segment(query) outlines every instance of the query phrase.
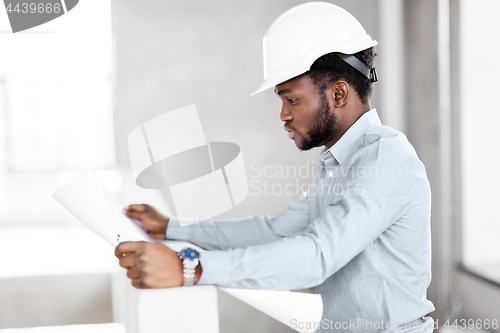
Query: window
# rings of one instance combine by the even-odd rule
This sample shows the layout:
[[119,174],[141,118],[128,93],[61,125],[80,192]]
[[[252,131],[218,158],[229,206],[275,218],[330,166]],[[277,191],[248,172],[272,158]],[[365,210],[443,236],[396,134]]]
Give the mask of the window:
[[500,68],[498,62],[500,23],[497,16],[500,11],[500,2],[496,0],[462,0],[460,14],[461,93],[461,104],[462,165],[463,183],[463,260],[466,265],[478,265],[500,263],[500,243],[497,238],[500,233],[500,211],[498,207],[500,199],[500,178],[498,174],[500,167],[500,153],[498,131],[500,120],[500,111],[497,100],[497,95],[500,90]]
[[[116,162],[113,124],[111,16],[110,1],[91,0],[80,2],[74,10],[44,25],[16,34],[0,34],[0,185],[0,223],[15,223],[29,221],[39,223],[54,219],[60,209],[50,196],[57,187],[61,174],[68,171],[78,171],[85,168],[104,169],[114,168]],[[6,13],[0,10],[0,30],[10,30]]]

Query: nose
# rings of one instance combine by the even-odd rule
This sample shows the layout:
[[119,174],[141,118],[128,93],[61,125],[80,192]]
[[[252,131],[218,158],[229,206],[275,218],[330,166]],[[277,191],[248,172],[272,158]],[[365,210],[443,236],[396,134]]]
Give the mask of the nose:
[[283,121],[289,121],[293,119],[292,115],[291,114],[287,109],[285,105],[283,104],[281,109],[280,116],[280,120]]

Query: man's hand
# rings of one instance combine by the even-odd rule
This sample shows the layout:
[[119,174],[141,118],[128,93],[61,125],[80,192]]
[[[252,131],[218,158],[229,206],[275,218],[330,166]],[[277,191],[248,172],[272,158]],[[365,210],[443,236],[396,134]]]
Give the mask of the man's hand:
[[[161,288],[178,287],[183,284],[183,264],[177,253],[161,243],[137,242],[125,242],[118,245],[115,251],[115,255],[119,258],[119,265],[127,269],[127,276],[132,279],[132,285],[137,288]],[[199,281],[202,271],[200,263],[196,268],[195,279],[195,283]]]
[[164,216],[151,206],[146,204],[133,204],[124,209],[124,213],[129,217],[138,220],[147,231],[148,235],[153,238],[162,240],[166,239],[166,231],[169,219],[169,218]]

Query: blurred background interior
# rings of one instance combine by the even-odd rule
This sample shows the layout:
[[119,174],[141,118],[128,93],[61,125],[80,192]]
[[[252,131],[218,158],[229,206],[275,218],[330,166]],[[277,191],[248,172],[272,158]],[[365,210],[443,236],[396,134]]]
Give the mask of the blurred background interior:
[[[287,9],[304,1],[290,0],[135,1],[131,0],[85,0],[63,17],[23,33],[11,34],[6,14],[0,9],[0,206],[0,332],[125,332],[128,321],[126,293],[130,291],[123,269],[119,268],[111,247],[89,232],[50,196],[54,191],[84,168],[96,168],[107,186],[126,204],[148,202],[167,214],[173,213],[162,192],[137,188],[131,174],[127,143],[128,133],[148,119],[179,107],[195,103],[208,141],[231,141],[241,146],[248,174],[250,193],[242,204],[222,216],[241,216],[274,212],[296,199],[308,186],[319,149],[301,153],[286,136],[279,119],[280,101],[271,90],[249,97],[262,78],[262,37],[272,20]],[[500,88],[498,59],[500,27],[500,0],[336,0],[332,2],[350,11],[378,43],[376,65],[380,81],[375,85],[372,106],[376,107],[384,123],[406,133],[425,165],[432,185],[433,280],[427,294],[437,308],[432,315],[442,325],[449,319],[500,320],[500,212],[495,208],[500,195],[498,132],[500,113],[495,101]],[[221,294],[220,322],[222,332],[292,332],[289,328],[237,301]],[[287,194],[280,189],[291,183]],[[290,166],[303,172],[295,175]]]

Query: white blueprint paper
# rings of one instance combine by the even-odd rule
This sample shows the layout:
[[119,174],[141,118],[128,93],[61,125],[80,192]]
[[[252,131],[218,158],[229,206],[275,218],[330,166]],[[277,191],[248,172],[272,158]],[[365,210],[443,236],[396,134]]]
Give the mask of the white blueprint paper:
[[[73,180],[56,191],[52,196],[90,229],[113,246],[117,246],[122,241],[151,241],[147,234],[139,227],[136,221],[127,217],[122,211],[124,207],[105,186],[94,170],[84,170]],[[322,300],[320,295],[307,294],[298,292],[263,290],[220,288],[227,293],[244,302],[288,326],[294,323],[319,323],[322,315]],[[183,248],[191,247],[203,252],[201,248],[187,242],[166,241],[162,242],[175,251],[179,251]],[[314,329],[296,329],[300,333],[313,333]],[[153,302],[142,303],[140,310],[148,308],[148,304],[158,306]],[[170,293],[167,289],[158,294],[159,300],[161,295]],[[196,290],[189,288],[179,290],[189,292]],[[148,300],[155,294],[148,293]],[[180,292],[175,287],[171,292]],[[157,324],[149,322],[148,327]]]
[[83,223],[91,230],[110,244],[115,247],[121,242],[126,241],[150,241],[148,235],[140,228],[136,222],[125,215],[122,211],[124,207],[116,198],[105,186],[95,171],[89,169],[81,172],[71,181],[56,191],[53,195],[55,199]]

